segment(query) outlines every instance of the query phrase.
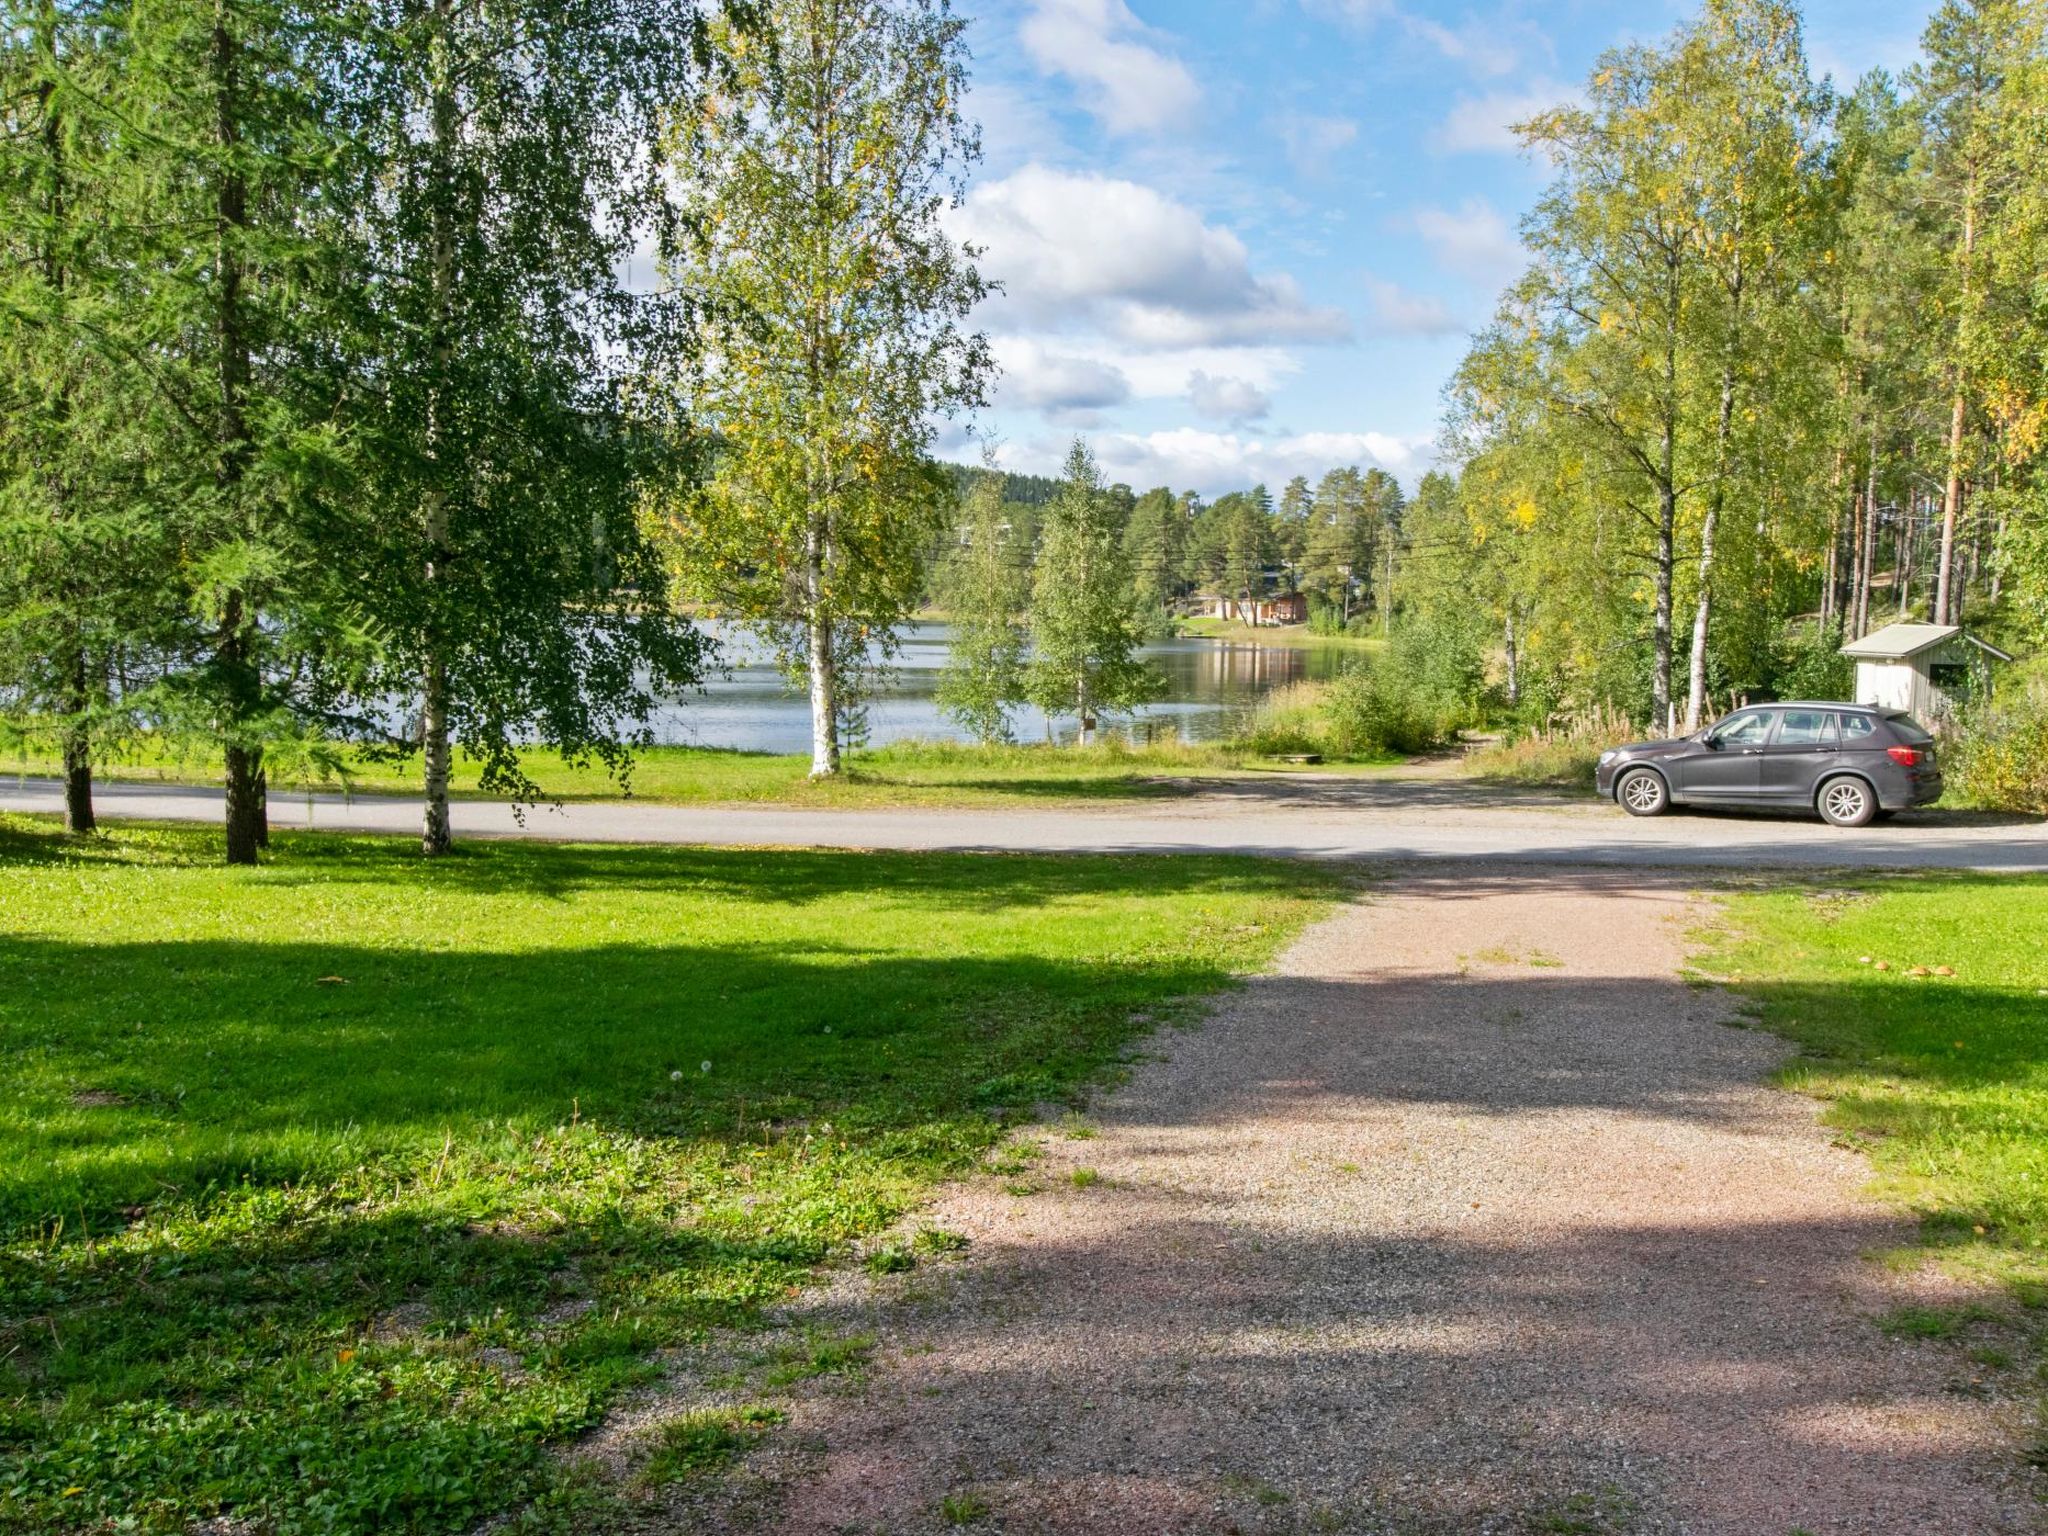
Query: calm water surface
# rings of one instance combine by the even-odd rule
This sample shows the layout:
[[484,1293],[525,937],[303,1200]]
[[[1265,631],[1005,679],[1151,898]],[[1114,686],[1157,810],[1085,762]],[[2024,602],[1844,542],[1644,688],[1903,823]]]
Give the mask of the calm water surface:
[[[1142,654],[1168,678],[1164,696],[1116,727],[1133,737],[1205,741],[1223,738],[1264,693],[1294,681],[1332,678],[1355,653],[1336,646],[1289,646],[1200,639],[1177,639],[1146,647]],[[719,629],[723,664],[701,691],[663,704],[653,722],[658,741],[785,754],[809,751],[808,700],[790,691],[762,647],[745,633]],[[950,629],[941,623],[918,623],[904,628],[893,672],[869,707],[870,743],[878,746],[905,740],[964,739],[964,734],[938,711],[933,695],[947,657]],[[1013,731],[1019,741],[1045,740],[1048,722],[1037,709],[1023,705],[1013,712]],[[1071,716],[1052,720],[1054,739],[1072,740],[1076,724]]]

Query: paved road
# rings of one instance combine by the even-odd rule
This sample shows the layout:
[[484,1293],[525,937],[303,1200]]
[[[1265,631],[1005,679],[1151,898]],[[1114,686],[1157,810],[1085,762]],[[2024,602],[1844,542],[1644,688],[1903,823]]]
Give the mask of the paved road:
[[[580,803],[529,810],[522,823],[502,803],[460,802],[452,808],[457,836],[693,844],[817,846],[875,849],[1253,853],[1324,859],[1501,861],[1583,865],[1885,867],[2048,872],[2048,826],[2031,821],[1922,812],[1851,833],[1801,819],[1735,814],[1677,814],[1642,822],[1601,803],[1494,791],[1453,780],[1302,778],[1221,782],[1187,798],[1082,808],[849,811],[778,807],[693,807],[624,802]],[[408,834],[419,827],[418,803],[398,798],[279,795],[270,804],[274,826]],[[219,821],[222,795],[213,789],[104,783],[96,802],[105,817]],[[54,781],[0,779],[0,811],[56,813],[62,804]]]

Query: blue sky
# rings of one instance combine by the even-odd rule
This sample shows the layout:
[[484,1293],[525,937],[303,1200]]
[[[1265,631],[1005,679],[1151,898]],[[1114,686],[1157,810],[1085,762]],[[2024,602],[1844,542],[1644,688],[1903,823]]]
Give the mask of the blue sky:
[[[1005,368],[991,407],[976,419],[1011,469],[1052,473],[1076,432],[1089,437],[1111,479],[1216,493],[1347,463],[1379,464],[1411,482],[1429,462],[1443,384],[1519,263],[1515,230],[1544,176],[1517,152],[1505,125],[1571,93],[1606,47],[1666,33],[1692,7],[1649,0],[966,0],[974,60],[973,112],[982,123],[985,155],[954,226],[987,248],[983,267],[1007,287],[978,316]],[[1807,45],[1816,70],[1846,82],[1865,69],[1909,64],[1929,6],[1870,0],[1810,0]],[[977,453],[956,426],[940,442],[947,457],[971,460]]]

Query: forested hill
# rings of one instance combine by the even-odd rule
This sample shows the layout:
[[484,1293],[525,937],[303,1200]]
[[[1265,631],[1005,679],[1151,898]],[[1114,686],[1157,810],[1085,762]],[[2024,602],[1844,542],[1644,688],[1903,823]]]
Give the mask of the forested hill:
[[[1041,507],[1051,500],[1060,483],[1053,477],[1003,472],[1004,486],[1002,496],[1003,502]],[[963,495],[973,478],[983,472],[979,467],[949,463],[944,466],[953,477],[957,488]]]

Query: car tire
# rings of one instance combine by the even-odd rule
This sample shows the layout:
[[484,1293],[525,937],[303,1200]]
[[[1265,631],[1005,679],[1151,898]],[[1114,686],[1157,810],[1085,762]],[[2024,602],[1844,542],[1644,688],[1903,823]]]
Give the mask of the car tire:
[[1662,776],[1653,769],[1637,768],[1624,771],[1615,784],[1615,798],[1624,810],[1633,816],[1644,817],[1659,815],[1669,808],[1670,801],[1669,790]]
[[1832,825],[1845,828],[1861,827],[1873,820],[1879,809],[1875,793],[1866,782],[1853,776],[1840,775],[1822,782],[1816,797],[1816,807],[1822,819]]

